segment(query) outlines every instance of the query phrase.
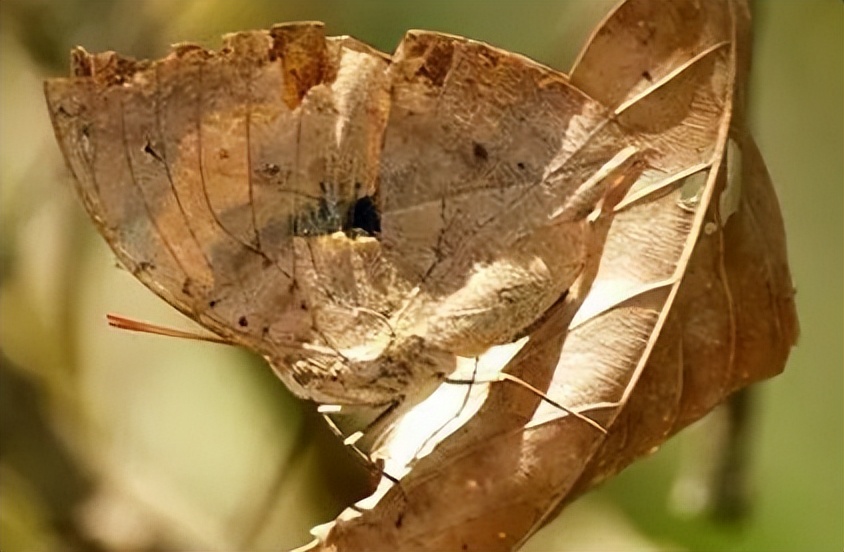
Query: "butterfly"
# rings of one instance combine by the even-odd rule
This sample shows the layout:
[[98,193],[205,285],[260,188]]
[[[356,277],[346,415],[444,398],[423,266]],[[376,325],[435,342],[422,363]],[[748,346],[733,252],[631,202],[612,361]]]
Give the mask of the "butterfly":
[[135,61],[110,52],[92,55],[79,48],[72,53],[72,77],[47,80],[45,92],[55,132],[83,205],[123,265],[160,297],[228,342],[260,352],[295,395],[324,404],[381,405],[428,393],[454,370],[457,357],[473,357],[495,345],[511,342],[525,334],[569,288],[583,269],[592,217],[606,215],[642,171],[643,155],[604,106],[567,82],[566,76],[523,57],[475,41],[433,32],[409,31],[391,57],[349,37],[326,37],[322,23],[307,22],[227,35],[219,52],[181,43],[162,61]]

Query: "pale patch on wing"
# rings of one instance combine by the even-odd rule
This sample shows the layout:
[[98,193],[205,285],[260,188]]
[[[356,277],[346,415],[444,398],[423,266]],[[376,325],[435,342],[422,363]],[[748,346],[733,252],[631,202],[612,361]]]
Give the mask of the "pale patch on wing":
[[[490,382],[497,381],[500,373],[517,353],[527,344],[529,337],[525,336],[517,341],[488,349],[485,353],[475,358],[457,357],[457,366],[448,379],[476,383],[440,385],[433,393],[404,416],[392,427],[388,436],[372,454],[373,459],[385,458],[384,471],[394,477],[400,478],[410,471],[414,462],[431,453],[437,445],[465,424],[481,407],[489,394]],[[389,451],[389,455],[383,457],[378,451]]]

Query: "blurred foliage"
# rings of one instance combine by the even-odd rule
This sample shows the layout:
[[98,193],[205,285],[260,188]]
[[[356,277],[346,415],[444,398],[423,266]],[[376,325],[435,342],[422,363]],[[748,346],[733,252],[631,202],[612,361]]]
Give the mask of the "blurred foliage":
[[[163,0],[4,0],[0,5],[0,433],[0,549],[10,552],[52,550],[276,550],[305,543],[312,525],[330,520],[345,506],[366,494],[370,484],[365,469],[327,432],[308,404],[293,399],[260,360],[228,348],[112,332],[103,323],[107,311],[172,325],[190,325],[121,270],[72,197],[67,174],[54,141],[41,91],[42,79],[66,74],[68,49],[79,43],[91,51],[113,49],[137,57],[161,57],[170,43],[188,39],[213,47],[222,33],[292,20],[325,20],[330,34],[351,34],[389,52],[407,28],[425,28],[465,35],[528,55],[563,70],[613,0],[428,1],[362,0],[254,0],[250,2]],[[844,545],[844,387],[842,350],[844,161],[844,13],[838,0],[757,0],[757,34],[751,103],[754,131],[779,193],[786,222],[803,334],[784,375],[757,388],[747,441],[753,498],[749,515],[741,525],[723,525],[696,513],[707,497],[699,482],[717,445],[718,418],[708,418],[565,511],[528,544],[527,550],[841,550]]]

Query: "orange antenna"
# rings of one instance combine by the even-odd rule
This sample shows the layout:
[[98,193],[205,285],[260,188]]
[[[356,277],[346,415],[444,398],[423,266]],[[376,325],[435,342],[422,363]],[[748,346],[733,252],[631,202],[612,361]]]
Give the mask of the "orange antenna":
[[201,334],[157,325],[127,318],[113,314],[107,314],[106,317],[110,326],[124,330],[178,338],[231,345],[232,341],[210,334]]

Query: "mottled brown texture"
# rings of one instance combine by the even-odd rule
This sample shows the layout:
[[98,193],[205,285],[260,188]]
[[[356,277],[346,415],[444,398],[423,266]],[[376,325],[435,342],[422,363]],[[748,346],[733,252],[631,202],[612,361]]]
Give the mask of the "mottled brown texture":
[[[589,181],[590,175],[622,152],[628,171],[641,156],[606,138],[594,142],[592,135],[619,136],[622,132],[603,107],[569,84],[564,76],[522,57],[462,38],[423,31],[409,31],[392,59],[349,37],[325,38],[321,23],[295,23],[228,35],[218,53],[183,43],[163,60],[136,62],[111,52],[91,55],[78,48],[73,54],[72,78],[49,80],[45,88],[56,133],[85,206],[124,265],[161,297],[222,337],[262,353],[294,393],[317,401],[349,405],[384,405],[404,402],[408,395],[424,396],[455,368],[455,355],[472,356],[523,333],[565,292],[583,268],[585,219],[602,197],[613,174]],[[366,200],[379,216],[373,235],[349,225],[360,202]]]

